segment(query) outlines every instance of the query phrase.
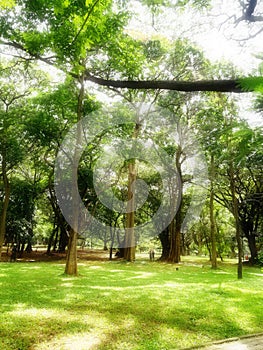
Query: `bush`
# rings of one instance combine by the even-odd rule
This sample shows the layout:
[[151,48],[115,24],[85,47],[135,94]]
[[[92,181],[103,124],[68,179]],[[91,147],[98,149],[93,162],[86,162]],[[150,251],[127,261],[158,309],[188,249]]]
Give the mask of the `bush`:
[[260,266],[263,266],[263,250],[259,252],[258,255],[257,261]]

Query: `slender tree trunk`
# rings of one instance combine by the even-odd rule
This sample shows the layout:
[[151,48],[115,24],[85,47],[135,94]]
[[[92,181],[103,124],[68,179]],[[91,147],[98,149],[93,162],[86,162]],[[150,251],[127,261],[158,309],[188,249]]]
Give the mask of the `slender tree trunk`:
[[135,206],[135,193],[132,189],[132,185],[136,180],[136,165],[135,160],[133,160],[129,163],[128,170],[128,204],[127,209],[126,228],[125,237],[124,258],[128,261],[134,261],[135,259],[135,243],[134,228],[135,214],[134,210]]
[[[76,133],[76,139],[73,162],[72,169],[73,184],[76,184],[76,188],[74,185],[72,190],[73,216],[73,227],[70,229],[68,247],[66,261],[65,274],[72,275],[77,275],[77,243],[78,231],[79,211],[78,198],[79,194],[77,185],[78,175],[79,144],[81,143],[82,132],[81,125],[78,123]],[[84,79],[83,77],[79,79],[80,87],[78,98],[77,117],[78,122],[82,119],[83,115],[83,111],[84,91],[85,93],[84,84]]]
[[48,245],[46,254],[48,255],[52,254],[51,253],[52,244],[54,243],[54,238],[57,232],[58,228],[55,224],[54,224],[52,232],[48,240]]
[[[135,183],[137,175],[136,165],[136,161],[137,160],[133,159],[129,161],[128,170],[128,200],[126,220],[126,229],[124,243],[125,241],[124,252],[124,258],[128,261],[135,261],[135,245],[136,247],[134,230],[135,218],[135,189],[132,191],[134,183]],[[137,139],[140,129],[140,124],[141,123],[137,122],[134,129],[132,137],[133,139]]]
[[238,209],[238,201],[236,197],[234,174],[233,163],[231,159],[229,168],[230,180],[230,185],[232,200],[233,211],[233,215],[235,220],[236,232],[236,237],[238,249],[238,266],[237,275],[238,279],[242,279],[242,272],[243,268],[242,263],[243,250],[242,248],[241,229],[239,220]]
[[77,275],[78,272],[77,267],[77,232],[72,228],[71,228],[69,236],[69,240],[67,254],[66,262],[65,273],[69,275]]
[[8,177],[6,171],[6,163],[5,154],[2,159],[2,174],[4,189],[4,198],[1,212],[0,221],[0,259],[1,261],[2,249],[4,243],[6,230],[6,221],[7,213],[10,197],[10,185]]
[[178,150],[176,152],[176,167],[178,175],[178,180],[176,188],[173,183],[172,194],[172,205],[173,207],[171,211],[172,215],[175,211],[175,206],[178,200],[178,207],[174,218],[169,226],[170,246],[170,250],[169,254],[168,261],[174,263],[180,263],[181,239],[181,235],[182,213],[182,198],[183,184],[182,177],[181,160],[182,150],[180,146],[178,146]]
[[214,213],[214,182],[215,174],[214,157],[215,156],[211,155],[211,165],[210,184],[210,224],[211,244],[211,264],[213,269],[217,269],[217,260],[216,241],[216,229]]

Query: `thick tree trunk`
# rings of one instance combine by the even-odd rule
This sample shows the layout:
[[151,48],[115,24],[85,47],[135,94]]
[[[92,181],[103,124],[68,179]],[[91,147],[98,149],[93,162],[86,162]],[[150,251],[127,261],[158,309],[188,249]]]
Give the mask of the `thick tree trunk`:
[[170,246],[169,231],[169,227],[166,228],[166,229],[159,234],[159,238],[162,246],[162,253],[160,258],[158,259],[165,262],[167,260],[169,256]]
[[217,260],[216,241],[216,228],[214,214],[214,179],[215,175],[214,162],[214,157],[215,156],[211,155],[211,162],[210,187],[210,225],[211,245],[211,265],[213,269],[217,269]]
[[181,259],[180,257],[181,249],[181,216],[182,204],[180,203],[176,214],[174,219],[169,226],[170,247],[169,254],[167,261],[173,263],[179,263]]
[[[259,225],[259,221],[260,215],[256,216],[254,211],[255,207],[251,208],[251,213],[255,214],[251,216],[249,212],[244,212],[242,209],[241,214],[239,211],[239,216],[240,224],[243,235],[247,238],[249,250],[250,250],[250,262],[251,264],[255,264],[257,262],[257,258],[258,254],[256,243],[256,237],[255,232],[257,232],[259,228],[258,223]],[[258,189],[258,192],[260,192],[260,189]]]
[[167,260],[168,262],[175,263],[176,261],[176,242],[175,225],[175,219],[173,219],[169,226],[169,254]]

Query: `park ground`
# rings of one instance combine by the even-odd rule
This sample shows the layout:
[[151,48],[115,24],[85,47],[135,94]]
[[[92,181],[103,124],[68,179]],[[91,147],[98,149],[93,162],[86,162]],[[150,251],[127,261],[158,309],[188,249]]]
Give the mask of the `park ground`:
[[0,350],[67,350],[103,350],[118,349],[141,350],[163,350],[184,349],[192,347],[199,348],[208,343],[233,337],[241,337],[262,332],[263,328],[263,270],[258,267],[244,266],[244,275],[242,280],[238,280],[236,275],[236,261],[230,260],[220,263],[218,270],[212,270],[206,257],[183,257],[182,263],[175,265],[149,261],[148,254],[139,254],[135,263],[129,263],[118,260],[108,261],[108,252],[98,251],[79,251],[79,277],[71,277],[64,275],[65,256],[61,254],[46,255],[41,251],[34,251],[32,255],[26,255],[15,263],[5,262],[0,263]]

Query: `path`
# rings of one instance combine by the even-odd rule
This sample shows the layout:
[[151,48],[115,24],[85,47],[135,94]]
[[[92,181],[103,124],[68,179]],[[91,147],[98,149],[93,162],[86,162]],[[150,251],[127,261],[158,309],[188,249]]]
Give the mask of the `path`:
[[213,345],[207,346],[201,348],[199,349],[206,350],[263,350],[263,333],[253,336],[247,337],[243,337],[231,339],[228,340],[215,343]]

